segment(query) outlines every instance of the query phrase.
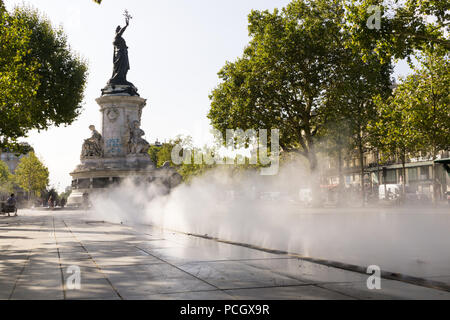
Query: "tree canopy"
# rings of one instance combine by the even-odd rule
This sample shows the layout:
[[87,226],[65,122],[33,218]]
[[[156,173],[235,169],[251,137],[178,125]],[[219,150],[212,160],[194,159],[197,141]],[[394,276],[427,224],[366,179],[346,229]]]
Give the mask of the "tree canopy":
[[46,188],[49,183],[49,173],[48,169],[39,159],[34,153],[35,152],[30,152],[28,155],[23,157],[20,161],[15,171],[14,179],[18,186],[26,191],[31,193],[37,196],[39,196],[42,191],[46,189]]
[[87,65],[82,59],[72,52],[62,29],[53,29],[50,22],[40,14],[37,10],[25,7],[17,7],[10,13],[2,9],[0,20],[0,147],[18,147],[16,139],[26,136],[29,131],[33,129],[44,130],[53,125],[71,124],[80,113],[87,74]]
[[0,193],[8,193],[12,191],[13,189],[12,175],[11,175],[8,167],[6,163],[5,162],[0,160]]
[[[418,49],[425,44],[433,44],[450,50],[450,43],[448,39],[450,10],[450,3],[445,0],[407,0],[403,1],[395,0],[349,0],[346,6],[347,18],[344,24],[352,36],[352,44],[355,50],[360,50],[364,53],[371,53],[374,49],[381,59],[400,58],[408,58]],[[378,28],[368,28],[367,22],[374,13],[374,10],[379,10],[380,23]]]
[[[370,130],[375,133],[376,141],[372,142],[387,156],[399,158],[403,166],[403,177],[406,176],[405,164],[408,157],[419,155],[425,156],[435,160],[440,151],[450,149],[450,94],[448,89],[450,85],[450,63],[448,52],[442,48],[436,49],[433,44],[416,54],[419,64],[414,67],[413,73],[402,80],[396,89],[392,97],[386,99],[376,98],[379,116],[372,122]],[[436,193],[438,189],[436,178],[436,172],[433,165],[433,178],[434,187],[433,200],[436,200]]]
[[296,151],[308,158],[313,171],[317,165],[315,150],[315,138],[320,135],[325,120],[323,112],[325,97],[332,82],[342,45],[340,26],[343,18],[343,8],[340,1],[294,1],[280,11],[276,8],[273,12],[265,11],[252,11],[249,17],[249,32],[251,39],[242,57],[233,62],[227,62],[219,73],[219,77],[222,81],[210,96],[211,108],[208,115],[214,127],[224,133],[226,129],[271,129],[282,128],[280,135],[280,145],[284,151]]
[[425,154],[435,159],[438,152],[442,150],[450,150],[450,144],[450,61],[448,52],[429,48],[423,50],[418,57],[419,65],[415,68],[414,72],[403,81],[397,90],[392,100],[392,104],[402,109],[406,109],[408,114],[406,124],[417,136],[417,144],[419,149]]

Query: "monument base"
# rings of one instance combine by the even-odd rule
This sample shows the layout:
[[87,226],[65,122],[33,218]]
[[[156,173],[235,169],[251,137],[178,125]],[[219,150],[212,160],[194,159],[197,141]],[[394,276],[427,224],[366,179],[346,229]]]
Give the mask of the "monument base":
[[141,157],[127,157],[127,159],[115,159],[115,162],[110,159],[100,159],[103,161],[86,161],[77,167],[75,171],[71,173],[73,179],[72,186],[72,192],[67,203],[67,207],[80,207],[86,204],[86,198],[90,199],[97,194],[105,191],[110,188],[119,187],[121,183],[128,180],[140,186],[141,188],[151,184],[160,186],[162,191],[168,192],[181,183],[182,177],[173,168],[167,167],[156,168],[153,164],[146,167],[142,167],[143,163]]
[[130,83],[126,85],[119,85],[109,84],[102,89],[102,96],[116,95],[131,96],[139,96],[138,92],[137,94],[138,89],[131,83]]
[[154,169],[156,168],[155,164],[151,161],[149,154],[130,154],[123,157],[95,158],[97,157],[87,158],[81,159],[81,164],[77,166],[77,167],[73,173],[95,170],[132,170],[130,171],[143,170]]

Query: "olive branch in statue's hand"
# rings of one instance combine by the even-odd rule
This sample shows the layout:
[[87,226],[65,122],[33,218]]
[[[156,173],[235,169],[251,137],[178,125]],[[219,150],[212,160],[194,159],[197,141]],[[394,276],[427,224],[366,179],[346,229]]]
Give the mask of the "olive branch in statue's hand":
[[125,10],[124,14],[127,27],[129,24],[129,20],[133,18],[132,17],[129,13],[128,10]]

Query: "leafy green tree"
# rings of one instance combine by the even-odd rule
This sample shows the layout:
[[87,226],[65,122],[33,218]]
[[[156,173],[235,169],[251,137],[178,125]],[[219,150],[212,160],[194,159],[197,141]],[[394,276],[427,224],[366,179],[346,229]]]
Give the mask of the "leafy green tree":
[[[185,137],[179,136],[174,139],[158,147],[153,145],[149,150],[149,155],[157,166],[161,168],[164,164],[168,163],[182,176],[184,181],[190,181],[195,176],[199,176],[216,165],[214,164],[206,164],[204,160],[207,152],[211,153],[211,148],[205,146],[204,150],[194,147],[192,143],[192,138],[189,136]],[[184,157],[185,161],[189,155],[183,153],[189,149],[190,163],[175,164],[172,160],[172,154],[173,148],[178,145],[182,146],[179,156]],[[195,156],[198,158],[202,159],[201,163],[196,162]]]
[[175,145],[172,141],[168,143],[164,143],[156,155],[157,157],[157,166],[159,167],[163,166],[166,162],[170,163],[171,166],[175,166],[174,165],[171,158],[171,152]]
[[65,205],[72,192],[72,190],[67,190],[67,191],[60,193],[58,196],[60,200],[61,204],[62,207],[63,203]]
[[180,166],[172,161],[172,151],[174,147],[178,145],[182,147],[180,151],[180,156],[182,156],[183,150],[185,148],[192,150],[193,148],[192,137],[188,136],[185,137],[180,135],[174,139],[162,144],[158,151],[156,155],[157,160],[156,162],[158,167],[162,167],[166,162],[170,164],[170,166],[176,168]]
[[[366,197],[365,182],[365,171],[364,156],[371,148],[370,142],[372,133],[369,129],[369,124],[377,118],[377,106],[374,102],[374,97],[379,96],[383,99],[387,99],[390,96],[392,83],[391,76],[393,68],[390,60],[381,61],[375,53],[367,54],[364,58],[361,53],[358,53],[351,50],[342,50],[340,64],[338,65],[332,88],[329,92],[327,105],[329,107],[326,112],[334,114],[329,117],[329,121],[338,123],[343,125],[349,135],[350,148],[356,150],[358,156],[361,179],[361,188],[362,202],[364,206]],[[346,132],[341,128],[334,126],[337,131],[329,133],[335,135],[334,140],[338,138],[346,138],[342,135]]]
[[8,167],[6,163],[5,162],[0,160],[0,183],[2,183],[8,181],[11,177],[11,175]]
[[32,129],[44,130],[53,125],[71,124],[80,114],[87,73],[87,64],[70,50],[66,37],[62,29],[53,29],[50,22],[33,9],[24,7],[15,9],[11,13],[1,9],[0,23],[0,147],[11,146],[18,148],[17,139],[24,136]]
[[9,193],[13,191],[13,185],[12,176],[6,163],[2,161],[0,161],[0,193]]
[[371,144],[376,147],[378,151],[382,153],[384,160],[388,158],[395,158],[400,159],[402,166],[402,176],[403,192],[405,191],[406,175],[406,162],[408,157],[415,155],[418,151],[418,145],[419,141],[418,133],[411,120],[412,104],[404,104],[406,95],[410,94],[403,85],[400,85],[393,95],[386,100],[377,97],[375,101],[378,107],[379,117],[368,126],[369,130],[372,134],[372,139]]
[[351,37],[347,29],[341,28],[345,23],[345,1],[304,1],[296,0],[280,11],[268,12],[253,11],[249,16],[249,32],[251,40],[242,57],[232,63],[228,62],[218,74],[222,81],[211,95],[211,109],[208,116],[214,127],[224,133],[226,129],[239,128],[243,129],[280,128],[280,145],[284,151],[299,153],[309,160],[311,172],[315,172],[317,168],[317,142],[327,134],[331,134],[329,123],[337,120],[335,115],[348,119],[349,134],[359,151],[362,163],[367,141],[367,122],[377,114],[371,97],[382,92],[389,93],[390,77],[392,70],[390,61],[382,61],[374,54],[364,56],[351,48]]
[[449,91],[450,85],[450,56],[448,51],[442,51],[429,49],[423,50],[417,58],[420,64],[416,68],[414,73],[408,77],[403,84],[407,93],[402,97],[403,105],[411,105],[411,115],[414,126],[418,132],[420,140],[419,142],[420,148],[435,160],[440,150],[450,150],[450,95]]
[[[450,63],[447,51],[428,48],[424,48],[417,56],[419,63],[415,68],[414,72],[401,82],[395,91],[394,96],[387,100],[378,99],[379,110],[380,116],[378,122],[374,123],[372,129],[377,133],[378,144],[386,155],[398,155],[403,165],[403,174],[405,178],[405,164],[407,156],[421,153],[430,157],[435,160],[440,150],[450,150],[450,97],[448,89],[450,85]],[[434,190],[438,189],[436,185],[435,168],[433,163],[433,180],[435,185]]]
[[191,163],[193,164],[182,164],[177,170],[178,173],[183,177],[183,181],[188,182],[189,182],[195,177],[200,176],[211,169],[215,167],[215,165],[207,165],[203,163],[199,164]]
[[41,196],[45,203],[49,204],[50,197],[51,198],[53,202],[54,207],[55,206],[60,202],[60,198],[58,193],[57,193],[56,189],[52,187],[48,190],[45,190]]
[[153,163],[157,164],[158,162],[158,160],[157,155],[161,148],[161,146],[157,146],[153,145],[149,147],[148,153],[150,157],[153,162]]
[[340,25],[344,16],[342,1],[320,1],[311,2],[307,1],[294,1],[280,11],[276,8],[273,12],[265,11],[252,11],[249,17],[249,33],[251,39],[242,57],[233,62],[227,62],[218,75],[222,81],[210,96],[211,108],[208,115],[214,127],[225,135],[226,129],[280,129],[280,146],[284,152],[296,152],[308,159],[311,171],[315,172],[318,164],[316,148],[316,140],[321,134],[325,120],[324,116],[325,96],[334,75],[342,46]]
[[[352,37],[354,49],[365,54],[377,53],[382,60],[393,58],[406,58],[411,56],[414,52],[425,44],[431,44],[450,50],[450,43],[448,39],[450,6],[448,1],[438,0],[407,0],[403,1],[393,0],[352,0],[347,2],[346,20],[343,26],[349,30]],[[377,6],[379,10],[379,28],[372,24],[376,9],[370,6]]]
[[329,157],[336,160],[336,165],[338,173],[339,182],[338,189],[338,205],[344,205],[345,199],[345,181],[343,171],[343,166],[346,155],[352,152],[351,147],[352,143],[351,140],[350,119],[346,118],[342,113],[335,112],[332,116],[329,117],[324,131],[324,139],[321,145],[321,149],[328,154]]
[[46,190],[45,189],[49,183],[49,173],[48,169],[37,157],[34,152],[30,152],[29,154],[21,159],[15,171],[14,178],[17,185],[26,191],[34,196],[40,196],[42,190]]
[[174,167],[176,166],[172,161],[172,156],[171,158],[172,150],[175,146],[178,143],[182,141],[179,139],[174,139],[176,140],[172,140],[167,143],[165,143],[161,146],[156,154],[156,159],[157,159],[156,163],[158,167],[162,167],[165,163],[170,163],[170,166]]
[[[411,104],[411,112],[410,117],[412,118],[413,126],[417,131],[419,136],[419,145],[421,150],[435,160],[438,154],[442,150],[450,150],[450,96],[449,92],[450,84],[450,61],[448,51],[441,51],[433,48],[429,48],[422,51],[418,59],[420,64],[416,69],[415,73],[407,78],[404,84],[407,88],[408,94],[404,96],[403,105]],[[435,164],[433,160],[432,172],[433,188],[433,201],[436,201],[439,189],[438,182],[436,176]]]

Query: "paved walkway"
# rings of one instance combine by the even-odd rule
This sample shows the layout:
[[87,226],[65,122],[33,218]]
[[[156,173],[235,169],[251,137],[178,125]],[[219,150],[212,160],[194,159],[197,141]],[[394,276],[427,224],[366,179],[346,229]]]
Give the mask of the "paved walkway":
[[[149,227],[132,227],[89,220],[82,213],[66,212],[33,212],[29,211],[16,218],[0,216],[0,299],[418,299],[450,299],[450,292],[441,291],[390,280],[381,280],[382,290],[368,290],[366,286],[367,275],[352,272],[307,262],[287,256],[268,253],[248,248],[163,231]],[[71,266],[81,271],[81,289],[70,290],[68,280],[72,279]]]

